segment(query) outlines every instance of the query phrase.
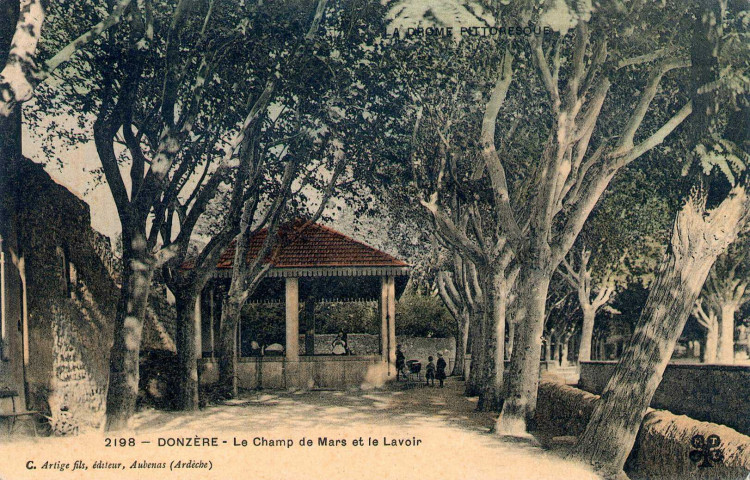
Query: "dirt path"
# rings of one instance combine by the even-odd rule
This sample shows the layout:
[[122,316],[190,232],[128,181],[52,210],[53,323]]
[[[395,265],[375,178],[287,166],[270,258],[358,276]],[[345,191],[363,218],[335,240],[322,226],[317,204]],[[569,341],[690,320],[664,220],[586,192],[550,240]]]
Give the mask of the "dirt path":
[[[19,450],[19,460],[29,457],[37,466],[42,458],[28,452],[33,448],[36,452],[55,451],[72,461],[79,457],[88,460],[89,470],[84,472],[63,472],[63,478],[137,478],[123,473],[138,474],[138,478],[209,478],[298,479],[468,479],[596,479],[591,472],[530,444],[505,441],[489,433],[494,415],[475,412],[475,400],[461,396],[462,385],[450,380],[445,388],[415,388],[403,391],[396,389],[365,392],[320,391],[301,393],[259,392],[246,395],[233,405],[212,406],[194,415],[150,410],[138,413],[134,420],[135,447],[104,448],[101,435],[90,435],[76,439],[37,439],[13,443]],[[133,462],[167,463],[180,459],[211,463],[212,470],[189,469],[171,473],[166,469],[130,469]],[[196,437],[217,437],[218,447],[160,447],[158,443],[179,437]],[[124,463],[125,471],[91,471],[91,465],[95,459]],[[47,478],[16,468],[3,472],[0,466],[0,478]]]

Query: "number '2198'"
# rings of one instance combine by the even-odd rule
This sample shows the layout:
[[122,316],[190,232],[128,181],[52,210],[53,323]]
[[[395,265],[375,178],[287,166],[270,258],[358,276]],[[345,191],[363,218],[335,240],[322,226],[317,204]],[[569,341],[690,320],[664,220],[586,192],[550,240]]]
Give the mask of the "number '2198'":
[[105,438],[105,447],[120,447],[135,446],[136,444],[135,438],[131,437],[123,438],[111,437],[113,438],[107,437],[109,438]]

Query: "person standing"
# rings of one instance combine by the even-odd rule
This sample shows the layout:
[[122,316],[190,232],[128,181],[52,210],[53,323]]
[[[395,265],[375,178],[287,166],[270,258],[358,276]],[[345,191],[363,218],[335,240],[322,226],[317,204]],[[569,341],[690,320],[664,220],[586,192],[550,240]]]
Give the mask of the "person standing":
[[400,375],[404,375],[405,379],[407,379],[406,371],[404,373],[405,363],[405,356],[401,349],[401,345],[399,344],[396,349],[396,363],[397,377],[397,381],[399,381]]
[[446,369],[447,365],[441,353],[438,353],[438,358],[436,366],[436,378],[439,382],[440,389],[444,387],[444,381],[446,377]]
[[429,387],[430,383],[430,379],[432,382],[432,386],[434,386],[435,380],[435,365],[433,361],[433,357],[429,355],[428,359],[428,363],[426,367],[426,382]]

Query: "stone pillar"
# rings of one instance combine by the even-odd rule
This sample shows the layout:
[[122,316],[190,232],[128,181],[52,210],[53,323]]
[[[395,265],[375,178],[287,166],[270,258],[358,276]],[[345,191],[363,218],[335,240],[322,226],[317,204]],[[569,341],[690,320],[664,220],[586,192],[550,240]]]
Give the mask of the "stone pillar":
[[285,350],[284,377],[285,386],[289,389],[294,389],[301,386],[300,374],[299,351],[299,279],[295,277],[290,277],[285,280],[286,293],[285,298],[285,304],[286,346]]
[[388,329],[387,306],[387,295],[388,291],[387,286],[387,277],[381,277],[381,293],[379,301],[378,308],[381,320],[380,341],[380,354],[384,363],[388,363],[388,335],[389,337]]
[[203,347],[202,340],[202,318],[201,305],[202,293],[197,296],[196,303],[194,313],[195,337],[195,350],[197,358],[202,358]]
[[210,356],[212,359],[216,357],[215,330],[216,315],[215,294],[215,283],[211,281],[209,289],[209,327],[210,349]]
[[314,355],[315,353],[314,349],[315,345],[315,316],[314,312],[315,306],[315,300],[311,295],[306,299],[304,307],[306,332],[305,333],[305,355]]
[[395,277],[389,276],[387,280],[387,306],[388,328],[388,347],[389,369],[389,374],[395,376],[396,350],[395,317]]
[[299,356],[299,282],[297,277],[288,277],[285,282],[286,290],[285,302],[286,344],[285,353],[287,361],[297,361]]

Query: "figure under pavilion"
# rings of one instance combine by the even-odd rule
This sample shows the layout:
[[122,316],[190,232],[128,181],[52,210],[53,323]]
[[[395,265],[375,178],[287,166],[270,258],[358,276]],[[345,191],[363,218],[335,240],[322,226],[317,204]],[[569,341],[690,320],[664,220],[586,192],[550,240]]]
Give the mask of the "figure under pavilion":
[[[279,227],[273,255],[264,260],[272,265],[248,302],[255,303],[284,303],[284,344],[278,355],[256,354],[260,345],[254,340],[241,338],[243,329],[239,328],[237,345],[252,345],[253,355],[240,358],[237,371],[238,383],[244,388],[325,388],[342,389],[356,387],[369,382],[379,382],[395,378],[396,348],[395,322],[397,297],[404,291],[410,267],[406,262],[321,224],[296,220]],[[356,352],[352,355],[334,355],[330,349],[315,347],[315,303],[359,302],[377,302],[380,321],[378,345],[370,352]],[[221,301],[229,286],[235,253],[233,243],[221,256],[215,274],[205,287],[196,310],[196,344],[203,357],[199,359],[201,383],[212,384],[218,379],[218,367],[215,356],[221,316]],[[246,260],[251,263],[257,256],[268,233],[264,228],[252,237]],[[304,336],[300,335],[300,305],[304,322]],[[242,354],[247,349],[237,348]]]

